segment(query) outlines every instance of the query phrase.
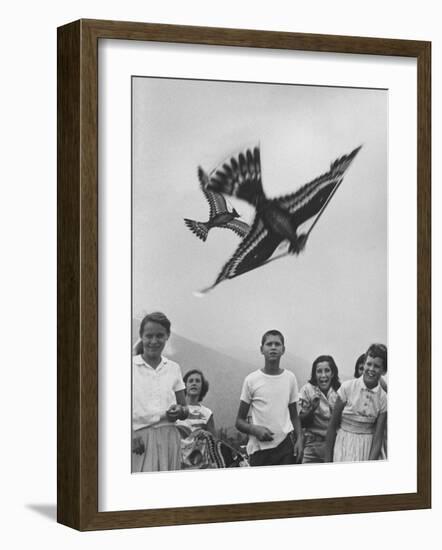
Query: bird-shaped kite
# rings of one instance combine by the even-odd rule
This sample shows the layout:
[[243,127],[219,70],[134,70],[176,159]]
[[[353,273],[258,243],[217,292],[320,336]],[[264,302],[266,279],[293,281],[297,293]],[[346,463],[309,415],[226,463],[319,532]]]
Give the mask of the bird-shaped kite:
[[200,173],[200,187],[209,204],[210,210],[208,222],[202,222],[184,218],[184,221],[188,228],[199,238],[205,242],[209,232],[213,227],[227,228],[232,230],[241,237],[245,237],[251,227],[248,224],[238,219],[240,216],[236,210],[229,211],[227,207],[226,200],[223,195],[215,191],[207,189],[208,180],[207,176],[203,177]]
[[[252,150],[248,149],[216,169],[209,176],[199,167],[200,181],[207,181],[206,189],[237,197],[255,206],[256,212],[251,228],[232,256],[223,267],[214,284],[201,292],[210,290],[225,279],[231,279],[267,263],[278,246],[285,240],[289,244],[288,253],[298,253],[304,248],[308,236],[323,210],[342,181],[345,172],[361,147],[356,148],[349,154],[335,160],[328,171],[291,194],[272,199],[267,198],[262,188],[260,156],[259,146]],[[315,215],[317,216],[306,234],[297,234],[298,227]]]

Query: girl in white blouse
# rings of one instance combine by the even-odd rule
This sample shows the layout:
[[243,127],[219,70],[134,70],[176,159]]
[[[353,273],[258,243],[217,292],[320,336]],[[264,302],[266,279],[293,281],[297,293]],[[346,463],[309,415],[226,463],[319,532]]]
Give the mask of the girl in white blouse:
[[342,462],[379,460],[387,418],[387,396],[380,383],[381,376],[387,371],[387,347],[381,344],[372,344],[366,352],[363,375],[359,378],[346,381],[341,385],[327,432],[325,458],[326,462]]
[[136,354],[133,358],[132,397],[132,472],[143,472],[176,470],[181,468],[181,455],[180,436],[175,424],[178,419],[184,420],[188,414],[184,390],[185,388],[179,365],[163,356],[162,353],[170,334],[171,325],[169,320],[162,312],[155,312],[145,316],[141,323],[139,331],[140,340],[136,347]]

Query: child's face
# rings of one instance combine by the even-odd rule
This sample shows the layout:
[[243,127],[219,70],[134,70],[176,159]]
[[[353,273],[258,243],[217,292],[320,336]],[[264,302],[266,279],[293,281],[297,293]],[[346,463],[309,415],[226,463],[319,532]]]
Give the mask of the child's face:
[[316,379],[318,387],[322,391],[328,391],[331,385],[333,377],[332,369],[327,361],[319,362],[316,366]]
[[269,360],[274,361],[282,356],[285,352],[285,348],[280,337],[277,335],[268,335],[265,340],[263,345],[261,347],[261,352],[265,358]]
[[159,359],[161,355],[169,336],[167,330],[161,325],[159,323],[148,321],[144,327],[141,336],[143,347],[143,355],[150,359]]
[[357,369],[358,373],[358,377],[359,377],[363,374],[365,365],[365,362],[362,362],[358,364],[358,368]]
[[201,376],[197,373],[193,373],[187,378],[186,385],[186,392],[188,396],[195,396],[197,399],[200,396],[202,388],[202,381]]
[[373,357],[369,355],[365,359],[363,378],[365,385],[370,388],[375,387],[379,382],[381,375],[384,374],[384,365],[382,357]]

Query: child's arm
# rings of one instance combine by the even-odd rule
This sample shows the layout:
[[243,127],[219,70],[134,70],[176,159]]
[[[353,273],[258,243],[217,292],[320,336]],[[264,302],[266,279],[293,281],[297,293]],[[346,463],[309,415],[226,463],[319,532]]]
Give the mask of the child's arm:
[[175,392],[176,400],[176,404],[172,405],[166,412],[167,419],[171,422],[175,422],[177,420],[185,420],[188,416],[189,412],[187,406],[184,390],[180,390]]
[[247,422],[247,416],[250,406],[249,404],[241,400],[239,408],[235,425],[238,430],[243,433],[255,436],[259,441],[272,441],[274,433],[266,427],[258,425],[251,424]]
[[145,446],[143,441],[141,437],[135,435],[134,431],[132,438],[132,452],[139,455],[143,454],[145,451]]
[[369,456],[369,460],[378,460],[382,446],[387,417],[387,413],[385,412],[380,414],[377,420],[376,427]]
[[299,416],[301,421],[302,427],[306,428],[310,426],[313,420],[315,411],[318,407],[320,402],[320,397],[316,396],[310,401],[304,398],[301,398],[301,407],[299,412]]
[[342,412],[346,404],[338,397],[335,404],[332,416],[330,420],[326,435],[325,442],[325,462],[333,462],[333,453],[337,430],[341,422]]
[[214,436],[216,436],[215,429],[214,418],[212,413],[207,423],[207,430]]
[[293,426],[296,439],[294,446],[294,454],[296,463],[301,463],[302,461],[304,444],[303,440],[303,436],[301,426],[301,421],[297,411],[297,403],[296,402],[289,404],[289,409],[291,421]]

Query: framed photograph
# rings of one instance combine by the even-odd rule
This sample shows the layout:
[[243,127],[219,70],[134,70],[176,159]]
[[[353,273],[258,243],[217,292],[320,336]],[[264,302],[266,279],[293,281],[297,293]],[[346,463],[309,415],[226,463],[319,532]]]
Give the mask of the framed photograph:
[[58,28],[58,521],[79,531],[427,508],[431,506],[431,300],[430,255],[431,231],[431,46],[430,42],[92,20],[80,20]]

